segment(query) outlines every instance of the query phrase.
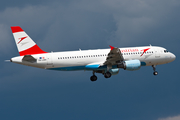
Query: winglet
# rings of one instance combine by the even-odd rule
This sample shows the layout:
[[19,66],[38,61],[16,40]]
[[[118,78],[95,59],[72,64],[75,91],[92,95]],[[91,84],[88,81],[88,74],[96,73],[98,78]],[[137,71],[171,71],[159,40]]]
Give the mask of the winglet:
[[115,47],[114,47],[109,45],[112,51]]

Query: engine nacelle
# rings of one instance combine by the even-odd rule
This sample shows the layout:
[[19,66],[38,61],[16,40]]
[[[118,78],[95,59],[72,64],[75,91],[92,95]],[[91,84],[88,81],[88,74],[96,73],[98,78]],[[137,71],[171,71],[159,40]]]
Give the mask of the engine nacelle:
[[139,70],[141,66],[141,62],[138,60],[127,60],[129,61],[125,61],[117,65],[117,68],[123,68],[125,70],[134,71],[135,70]]
[[114,68],[116,69],[110,69],[109,72],[113,75],[117,75],[119,72],[119,68]]

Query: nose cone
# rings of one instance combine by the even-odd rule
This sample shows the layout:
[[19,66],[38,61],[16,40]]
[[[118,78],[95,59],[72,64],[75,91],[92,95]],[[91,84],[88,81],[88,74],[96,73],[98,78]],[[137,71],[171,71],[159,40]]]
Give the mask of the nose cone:
[[176,57],[172,52],[170,57],[171,61],[173,61],[177,58]]

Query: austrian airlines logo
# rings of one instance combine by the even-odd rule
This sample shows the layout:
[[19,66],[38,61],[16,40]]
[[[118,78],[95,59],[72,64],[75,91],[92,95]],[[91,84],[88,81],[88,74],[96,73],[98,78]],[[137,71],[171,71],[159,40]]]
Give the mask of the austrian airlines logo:
[[23,40],[27,38],[27,36],[25,37],[19,38],[20,42],[19,40],[18,44],[23,41]]
[[144,52],[140,55],[142,56],[145,52],[149,50],[151,48],[147,48],[147,49],[140,50]]

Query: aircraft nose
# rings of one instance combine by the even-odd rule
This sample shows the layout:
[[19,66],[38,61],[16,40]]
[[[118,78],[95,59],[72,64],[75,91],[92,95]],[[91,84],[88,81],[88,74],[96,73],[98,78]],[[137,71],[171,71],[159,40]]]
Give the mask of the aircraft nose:
[[172,52],[170,57],[173,62],[176,58],[176,57]]

